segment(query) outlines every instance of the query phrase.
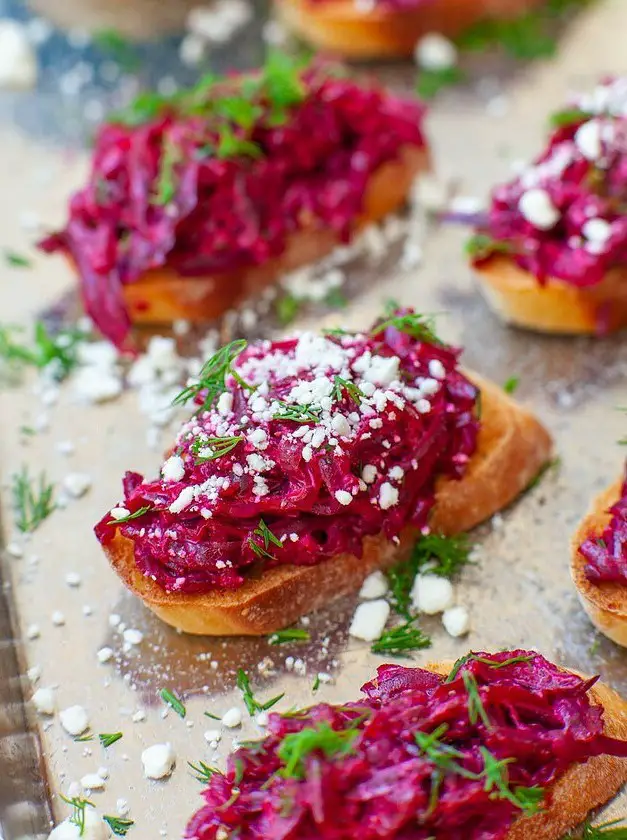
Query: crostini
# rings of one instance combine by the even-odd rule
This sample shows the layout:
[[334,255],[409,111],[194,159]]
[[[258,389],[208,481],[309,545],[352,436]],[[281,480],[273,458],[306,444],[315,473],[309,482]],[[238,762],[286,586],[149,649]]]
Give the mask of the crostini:
[[480,20],[513,19],[543,4],[546,0],[274,0],[278,16],[295,34],[317,47],[353,59],[366,59],[404,57],[411,55],[421,37],[436,32],[454,39]]
[[123,347],[132,324],[168,323],[180,319],[202,322],[218,316],[293,269],[321,258],[341,242],[347,242],[365,224],[377,221],[404,204],[416,174],[428,167],[428,153],[422,128],[423,107],[415,98],[392,95],[375,82],[355,82],[338,73],[333,65],[315,61],[305,66],[274,52],[259,73],[218,79],[204,78],[195,88],[168,98],[144,93],[130,109],[105,123],[96,140],[89,183],[72,197],[66,228],[39,243],[45,251],[64,253],[78,273],[85,308],[105,336]]
[[585,610],[597,629],[618,644],[627,647],[627,468],[624,476],[595,499],[589,512],[582,522],[572,541],[571,564],[572,577]]
[[367,334],[337,332],[252,344],[236,340],[208,360],[197,383],[187,387],[178,401],[195,400],[196,412],[182,428],[157,480],[146,481],[137,473],[126,473],[123,498],[95,528],[110,562],[125,584],[165,621],[190,634],[267,634],[359,587],[369,574],[406,558],[419,535],[427,530],[448,534],[463,533],[508,504],[525,489],[551,456],[551,438],[541,424],[497,387],[458,368],[459,351],[440,342],[426,319],[407,310],[377,322]]
[[360,699],[337,707],[323,703],[288,715],[270,714],[265,740],[243,744],[228,759],[226,772],[214,771],[203,794],[205,803],[188,824],[185,840],[218,840],[288,837],[292,840],[428,840],[558,840],[586,819],[592,810],[607,802],[627,780],[627,702],[601,683],[555,666],[537,653],[518,650],[496,653],[471,653],[454,663],[438,663],[425,669],[383,665],[373,680],[362,687]]
[[486,301],[503,320],[518,326],[543,332],[573,334],[581,333],[604,334],[627,326],[627,214],[623,174],[627,160],[624,134],[627,127],[627,77],[604,82],[591,95],[581,96],[553,118],[554,128],[544,152],[512,181],[494,189],[487,218],[469,244],[472,262]]

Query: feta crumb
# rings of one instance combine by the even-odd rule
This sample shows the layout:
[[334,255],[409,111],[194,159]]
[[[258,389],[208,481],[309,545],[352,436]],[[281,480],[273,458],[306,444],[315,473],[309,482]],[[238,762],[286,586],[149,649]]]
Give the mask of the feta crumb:
[[217,409],[218,413],[222,416],[227,416],[231,413],[233,404],[233,395],[230,391],[226,391],[219,396],[217,403]]
[[65,580],[66,584],[70,587],[75,588],[79,587],[81,585],[82,579],[79,574],[74,572],[66,573]]
[[51,688],[40,688],[32,695],[32,701],[35,707],[36,711],[40,714],[49,716],[54,715],[56,707],[54,692]]
[[76,499],[85,495],[90,488],[92,484],[91,476],[85,473],[77,472],[73,472],[66,475],[63,480],[63,487],[71,497]]
[[458,52],[454,43],[444,36],[437,32],[433,32],[424,35],[417,43],[414,50],[414,58],[419,67],[431,71],[441,71],[449,69],[457,65],[458,57]]
[[61,724],[67,733],[73,736],[78,736],[83,734],[90,726],[90,720],[87,712],[81,705],[75,705],[62,710],[59,715]]
[[590,218],[582,225],[582,232],[588,241],[601,245],[605,245],[612,235],[612,227],[611,223],[604,219],[600,218]]
[[11,542],[6,545],[6,550],[9,555],[17,559],[23,558],[23,549],[17,542]]
[[369,642],[373,642],[380,638],[383,632],[390,613],[390,606],[387,601],[380,599],[360,603],[354,614],[349,630],[349,634],[354,637]]
[[131,628],[123,630],[123,640],[128,644],[134,646],[141,644],[144,638],[143,633],[136,629]]
[[132,722],[137,723],[146,721],[147,716],[145,710],[140,709],[133,713],[131,718]]
[[40,679],[42,671],[41,667],[39,665],[35,665],[29,668],[27,672],[27,676],[31,683],[36,683]]
[[336,499],[341,505],[346,506],[350,505],[354,497],[347,491],[343,490],[339,490],[334,493]]
[[123,519],[130,516],[130,511],[126,507],[121,506],[115,507],[111,509],[110,514],[114,520],[118,520]]
[[398,503],[399,495],[398,489],[388,482],[384,482],[381,486],[379,494],[379,504],[382,510],[386,510]]
[[377,468],[373,465],[365,465],[362,470],[361,476],[366,484],[372,484],[376,480],[377,474]]
[[217,744],[221,739],[222,735],[219,729],[213,729],[212,730],[208,730],[204,733],[204,737],[207,742],[211,744]]
[[64,614],[60,611],[54,611],[51,616],[51,620],[54,626],[61,626],[65,625],[65,618]]
[[82,401],[89,403],[99,403],[115,399],[122,393],[122,381],[120,376],[117,372],[93,365],[90,365],[80,369],[74,374],[72,382],[77,397]]
[[577,130],[574,137],[574,141],[582,155],[588,160],[593,161],[597,161],[603,155],[602,134],[602,128],[601,123],[597,120],[591,119],[581,125]]
[[104,646],[97,653],[97,658],[99,663],[102,664],[108,663],[114,656],[114,652],[112,648]]
[[393,467],[389,471],[389,477],[394,480],[399,481],[404,477],[404,469],[398,465]]
[[375,571],[365,579],[359,592],[359,598],[368,600],[378,599],[384,597],[388,590],[388,582],[386,576],[380,571]]
[[161,472],[164,480],[176,482],[182,480],[185,474],[185,468],[183,460],[179,455],[173,455],[164,462]]
[[109,625],[113,628],[114,628],[120,625],[121,619],[120,615],[116,613],[111,613],[109,616]]
[[181,512],[190,506],[194,500],[194,491],[192,487],[185,487],[180,493],[176,500],[169,505],[169,512],[176,514]]
[[442,622],[445,629],[452,637],[458,637],[468,634],[470,627],[470,618],[468,609],[464,606],[459,605],[451,607],[444,612],[442,618]]
[[144,750],[141,755],[141,759],[145,777],[151,779],[162,779],[170,776],[174,768],[176,757],[173,749],[170,743],[164,744],[156,744]]
[[349,437],[351,430],[350,425],[346,417],[341,414],[335,414],[332,419],[331,424],[332,429],[335,434],[341,437]]
[[242,722],[242,711],[237,707],[232,707],[224,714],[221,720],[223,725],[228,728],[235,728],[240,726]]
[[84,811],[84,823],[81,827],[68,818],[55,827],[48,836],[48,840],[108,840],[110,835],[108,828],[96,810],[87,804]]
[[413,606],[423,613],[430,615],[444,612],[453,605],[454,598],[453,587],[449,580],[441,576],[427,573],[417,575],[412,588],[411,594]]
[[27,90],[35,86],[38,74],[37,57],[35,50],[29,40],[27,28],[24,24],[4,17],[0,22],[0,90]]
[[446,375],[446,371],[444,366],[442,362],[438,359],[431,359],[428,366],[430,376],[437,380],[443,380]]
[[254,446],[258,449],[265,449],[267,446],[267,434],[262,428],[258,428],[252,431],[248,437],[248,441]]
[[130,812],[130,808],[129,804],[127,800],[123,798],[118,798],[116,802],[116,808],[117,814],[121,817],[126,817]]
[[34,640],[40,637],[41,633],[39,625],[35,624],[32,624],[27,627],[26,631],[26,635],[28,640]]
[[541,188],[532,188],[523,193],[519,201],[519,210],[524,218],[535,227],[541,230],[548,230],[554,227],[560,218],[560,212],[554,205],[550,196],[547,191]]
[[103,790],[105,787],[105,779],[97,773],[90,773],[85,775],[81,779],[81,787],[86,791],[90,791]]
[[259,727],[264,728],[268,725],[269,717],[267,711],[262,711],[257,714],[255,721]]

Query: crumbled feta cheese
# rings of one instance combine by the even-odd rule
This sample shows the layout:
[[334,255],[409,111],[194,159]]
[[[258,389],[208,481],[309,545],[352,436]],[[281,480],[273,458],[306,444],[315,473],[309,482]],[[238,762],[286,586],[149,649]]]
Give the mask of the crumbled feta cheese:
[[170,776],[174,768],[176,759],[174,751],[170,743],[156,744],[144,750],[141,755],[141,759],[145,776],[146,778],[158,780]]
[[118,520],[126,518],[130,516],[130,512],[127,508],[122,506],[118,506],[111,509],[110,514],[114,520]]
[[97,655],[98,663],[103,664],[108,663],[114,657],[114,652],[112,648],[106,646],[97,651]]
[[182,480],[185,474],[185,466],[182,458],[177,455],[172,455],[164,463],[161,471],[163,479],[166,481],[170,481],[177,482]]
[[436,359],[431,359],[428,366],[430,376],[437,380],[442,380],[446,377],[446,372],[445,368],[443,364],[440,360]]
[[179,57],[182,63],[189,67],[195,67],[203,61],[205,55],[206,41],[194,33],[190,33],[183,38],[179,47]]
[[548,192],[541,188],[532,188],[523,193],[519,201],[519,209],[523,217],[531,224],[535,227],[541,230],[548,230],[554,227],[560,219],[560,212],[554,205]]
[[184,487],[177,498],[169,507],[169,512],[176,514],[181,512],[190,506],[194,500],[194,489],[191,487]]
[[600,218],[590,218],[582,225],[582,232],[586,239],[600,245],[605,245],[612,235],[612,227],[611,223],[604,219]]
[[336,499],[341,505],[346,506],[350,505],[353,500],[353,496],[347,491],[343,490],[339,490],[334,493]]
[[32,624],[27,627],[26,632],[27,639],[31,640],[31,641],[36,639],[40,637],[41,633],[39,625],[35,624]]
[[204,733],[204,737],[207,742],[211,744],[217,744],[221,739],[222,735],[219,729],[213,729],[212,730],[208,730]]
[[424,35],[417,43],[414,50],[414,58],[420,68],[430,71],[441,71],[449,69],[456,66],[458,58],[458,52],[454,43],[444,36],[437,32],[433,32]]
[[380,571],[375,571],[368,576],[364,581],[359,592],[359,598],[367,600],[372,600],[384,597],[388,591],[388,582],[386,576]]
[[66,573],[65,580],[66,584],[70,587],[75,588],[79,587],[82,583],[82,579],[79,574],[74,572]]
[[90,720],[87,712],[81,705],[75,705],[62,710],[59,715],[61,724],[67,733],[73,736],[78,736],[83,734],[90,726]]
[[17,559],[22,558],[23,556],[23,549],[17,542],[11,542],[6,545],[6,550],[9,555]]
[[89,403],[99,403],[115,399],[121,394],[123,386],[120,374],[115,371],[105,370],[99,367],[91,365],[78,369],[73,376],[72,383],[76,396],[82,401]]
[[332,419],[331,424],[331,428],[336,435],[347,438],[350,436],[351,430],[350,424],[345,416],[341,414],[335,414]]
[[51,620],[54,626],[61,626],[65,625],[65,618],[64,614],[60,611],[54,611],[51,616]]
[[230,391],[225,391],[219,396],[217,403],[217,410],[220,415],[224,417],[228,416],[232,412],[233,400],[233,395]]
[[72,498],[79,498],[86,494],[92,484],[91,476],[85,473],[75,472],[66,475],[63,480],[63,487]]
[[377,474],[377,468],[373,465],[365,465],[362,470],[361,476],[366,484],[372,484],[376,480]]
[[389,470],[389,477],[396,481],[400,481],[404,476],[404,470],[401,466],[396,465]]
[[82,820],[80,826],[69,817],[53,829],[49,835],[47,840],[108,840],[110,834],[107,826],[98,813],[93,807],[86,805],[84,812],[84,824]]
[[40,714],[49,716],[54,715],[56,708],[55,696],[53,690],[50,688],[40,688],[32,695],[32,701],[38,713]]
[[386,510],[398,503],[399,495],[399,490],[388,482],[384,482],[381,486],[379,494],[379,504],[382,510]]
[[81,787],[86,791],[96,791],[104,789],[106,780],[103,777],[97,773],[88,773],[81,778]]
[[598,120],[590,119],[579,127],[575,133],[574,140],[577,147],[581,153],[587,160],[594,161],[598,161],[601,157],[603,153],[602,134],[602,125]]
[[468,633],[470,628],[470,618],[468,609],[464,606],[459,605],[451,607],[444,611],[442,618],[442,622],[445,629],[452,637],[459,637]]
[[0,21],[0,90],[27,90],[35,86],[37,80],[38,70],[36,53],[29,40],[27,28],[23,23],[3,17]]
[[259,727],[264,728],[268,725],[269,717],[267,711],[262,711],[257,714],[255,721]]
[[383,632],[390,613],[390,606],[386,600],[378,600],[366,601],[360,604],[355,611],[349,630],[349,634],[354,637],[369,642],[373,642],[380,638]]
[[370,357],[370,364],[368,368],[363,371],[362,376],[363,380],[382,387],[386,387],[398,378],[400,359],[396,356],[387,357],[381,356]]
[[40,679],[42,671],[41,667],[39,665],[35,665],[28,669],[27,674],[28,679],[34,684]]
[[126,817],[130,812],[130,808],[129,804],[127,800],[123,798],[118,798],[116,802],[116,808],[117,814],[121,817]]
[[137,723],[144,722],[147,718],[146,711],[140,709],[133,713],[131,718],[132,722]]
[[454,597],[453,587],[449,580],[441,576],[427,573],[416,575],[411,594],[413,604],[418,611],[430,615],[444,612],[453,605]]
[[262,450],[266,448],[268,444],[268,440],[266,432],[263,429],[259,428],[251,432],[248,437],[248,441],[256,448]]
[[237,707],[231,707],[223,716],[221,721],[224,726],[228,728],[235,728],[240,726],[242,722],[242,711]]
[[136,629],[129,628],[123,631],[123,641],[129,645],[135,646],[141,644],[144,638],[143,633]]

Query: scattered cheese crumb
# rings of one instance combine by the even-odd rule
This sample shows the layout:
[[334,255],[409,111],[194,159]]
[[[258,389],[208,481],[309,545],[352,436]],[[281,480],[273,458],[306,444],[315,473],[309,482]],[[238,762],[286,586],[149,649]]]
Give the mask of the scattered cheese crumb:
[[115,507],[111,509],[110,514],[113,519],[118,520],[123,519],[130,516],[130,511],[126,507],[121,506]]
[[386,510],[397,504],[399,497],[399,490],[388,482],[384,482],[381,486],[379,494],[379,504],[382,510]]
[[23,549],[17,542],[11,542],[6,545],[6,550],[8,554],[17,559],[23,558]]
[[90,727],[90,720],[87,712],[81,705],[75,705],[62,710],[59,715],[61,724],[67,733],[73,736],[80,736]]
[[66,574],[65,579],[66,584],[71,587],[75,588],[80,586],[82,581],[81,576],[77,573],[71,572]]
[[32,640],[38,639],[40,637],[41,633],[39,625],[35,624],[32,624],[27,627],[26,632],[27,639]]
[[417,575],[411,591],[412,603],[420,612],[430,615],[441,613],[453,606],[454,594],[452,585],[449,580],[441,576],[427,573]]
[[65,618],[64,614],[60,611],[54,611],[51,616],[51,620],[54,626],[61,626],[65,625]]
[[68,474],[67,474],[63,480],[63,487],[71,497],[76,499],[85,495],[92,485],[92,479],[88,474],[79,472],[73,472]]
[[51,716],[55,714],[56,706],[54,693],[51,688],[40,688],[32,695],[32,701],[36,709],[39,714]]
[[388,582],[386,576],[380,571],[375,571],[366,578],[363,583],[359,593],[359,598],[367,600],[372,600],[381,598],[385,596],[388,590]]
[[97,657],[99,664],[104,664],[108,662],[113,658],[114,652],[112,648],[106,646],[97,651]]
[[341,505],[346,506],[350,505],[353,499],[352,495],[347,491],[343,490],[339,490],[334,493],[336,499]]
[[601,157],[603,152],[602,137],[602,128],[601,123],[597,120],[592,119],[583,123],[577,130],[574,137],[574,141],[582,155],[588,160],[592,161],[596,161]]
[[462,605],[451,607],[444,612],[442,618],[442,622],[445,629],[452,637],[458,637],[468,634],[470,627],[470,618],[468,609]]
[[85,775],[81,779],[81,785],[84,791],[92,791],[103,790],[105,787],[105,779],[97,773],[90,773]]
[[242,711],[237,707],[232,707],[224,714],[221,720],[223,725],[228,728],[235,728],[240,726],[242,722]]
[[47,840],[108,840],[110,834],[108,828],[96,810],[87,804],[84,811],[84,825],[80,826],[72,822],[70,816],[51,831]]
[[519,201],[519,209],[524,218],[535,227],[541,230],[548,230],[554,227],[560,218],[560,212],[554,205],[548,192],[541,188],[532,188],[523,193]]
[[453,67],[457,64],[458,56],[458,52],[456,47],[453,42],[444,36],[435,32],[424,35],[417,43],[414,52],[414,58],[419,67],[431,71],[441,71],[449,69]]
[[136,629],[129,628],[123,631],[123,638],[126,643],[133,646],[141,644],[144,638],[143,633]]
[[123,798],[119,798],[116,802],[116,811],[120,817],[126,817],[130,812],[130,807],[128,801]]
[[259,727],[264,728],[268,725],[269,717],[267,711],[262,711],[257,714],[255,721]]
[[133,713],[131,720],[135,723],[144,722],[147,717],[145,711],[140,709]]
[[185,474],[185,468],[183,460],[179,455],[171,455],[165,462],[162,468],[162,475],[164,480],[177,482],[182,480]]
[[170,776],[174,768],[176,759],[174,751],[170,743],[164,744],[156,744],[144,750],[141,755],[141,760],[146,778],[153,779],[162,779]]
[[349,630],[349,634],[354,637],[369,642],[375,641],[380,638],[383,632],[390,613],[390,606],[387,601],[381,599],[365,602],[359,605],[354,614]]

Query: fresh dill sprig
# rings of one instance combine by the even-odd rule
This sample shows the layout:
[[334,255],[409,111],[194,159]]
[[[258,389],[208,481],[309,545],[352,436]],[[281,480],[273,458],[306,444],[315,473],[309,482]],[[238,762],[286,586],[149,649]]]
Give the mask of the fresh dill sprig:
[[253,694],[248,676],[244,670],[240,668],[237,673],[237,688],[241,691],[243,700],[251,717],[258,712],[267,711],[279,702],[284,697],[284,692],[264,703],[259,702]]
[[444,88],[460,83],[465,79],[465,74],[457,65],[440,69],[430,69],[422,68],[418,75],[416,83],[416,93],[423,99],[431,99]]
[[186,716],[186,708],[180,699],[172,692],[168,688],[164,688],[159,691],[161,699],[179,715],[183,720]]
[[158,175],[156,182],[156,188],[157,192],[152,201],[154,205],[163,206],[170,204],[174,198],[176,194],[177,185],[176,180],[176,167],[181,159],[181,151],[178,145],[170,138],[166,138],[163,143]]
[[78,362],[77,355],[77,345],[85,339],[85,334],[77,329],[63,330],[54,335],[49,333],[44,323],[39,321],[35,323],[34,340],[34,346],[30,347],[16,341],[14,334],[19,331],[19,327],[0,326],[0,357],[11,364],[28,365],[35,367],[40,370],[47,369],[58,382],[66,378]]
[[90,742],[94,740],[94,736],[92,732],[88,732],[81,735],[74,736],[73,739],[76,743]]
[[233,368],[234,362],[247,346],[247,342],[241,339],[229,343],[218,350],[203,366],[198,377],[198,381],[188,386],[173,399],[173,405],[184,405],[189,401],[198,397],[204,393],[203,403],[199,410],[209,410],[217,399],[226,389],[226,375],[232,375],[241,387],[253,391],[253,387],[244,382]]
[[506,394],[511,395],[515,393],[519,386],[520,382],[520,376],[513,375],[506,380],[503,385],[503,389]]
[[312,685],[312,693],[316,693],[317,692],[319,688],[321,683],[320,675],[319,672],[316,676]]
[[108,748],[124,737],[122,732],[118,732],[116,733],[102,733],[98,735],[99,740],[101,744],[104,748]]
[[479,656],[473,653],[469,653],[456,661],[445,681],[447,683],[452,682],[456,679],[462,667],[469,662],[474,661],[484,664],[493,669],[498,670],[515,664],[531,662],[534,658],[532,654],[528,655],[518,655],[501,661]]
[[393,314],[379,322],[375,326],[371,331],[371,336],[375,337],[379,335],[389,327],[392,327],[420,341],[440,346],[443,344],[435,333],[435,323],[433,318],[419,313],[410,312]]
[[19,473],[12,474],[12,487],[13,505],[16,516],[16,525],[21,532],[34,532],[40,525],[55,509],[55,504],[53,500],[54,490],[54,485],[49,483],[44,472],[40,472],[38,479],[31,478],[27,467],[23,466]]
[[83,837],[85,830],[85,812],[87,806],[94,807],[93,802],[80,797],[66,797],[62,794],[60,794],[60,798],[65,802],[72,807],[73,811],[69,818],[69,822],[78,827],[79,836]]
[[554,128],[567,127],[586,120],[590,117],[590,114],[585,112],[578,108],[566,108],[551,114],[549,118],[549,127]]
[[277,645],[292,642],[305,642],[310,641],[311,637],[309,631],[299,628],[287,628],[287,629],[276,631],[269,636],[269,643],[272,645]]
[[597,826],[592,826],[589,821],[584,824],[581,836],[581,840],[627,840],[627,827],[620,825],[621,819],[610,821]]
[[20,268],[32,268],[32,261],[28,258],[16,252],[9,249],[4,249],[3,256],[6,263],[10,266]]
[[371,649],[372,653],[402,657],[409,657],[413,651],[426,649],[431,646],[431,640],[419,627],[415,625],[416,619],[414,618],[398,626],[385,631],[378,641],[373,643]]
[[277,754],[283,765],[279,773],[285,778],[304,778],[306,769],[305,764],[306,759],[314,752],[320,752],[328,759],[343,757],[350,754],[353,750],[354,742],[359,735],[359,730],[354,725],[343,730],[334,730],[327,722],[322,722],[313,727],[306,727],[297,732],[286,735],[277,748]]
[[287,326],[297,318],[303,301],[290,292],[284,291],[277,300],[275,306],[275,311],[278,319],[282,326]]
[[237,436],[215,437],[210,437],[204,440],[197,439],[192,445],[192,450],[196,456],[196,463],[199,464],[208,462],[223,457],[232,451],[239,443],[245,439],[242,434]]
[[137,510],[131,513],[127,516],[117,519],[113,518],[105,524],[114,525],[123,524],[128,522],[139,518],[148,512],[153,509],[148,505],[144,505]]
[[478,775],[468,770],[459,764],[459,759],[463,759],[463,754],[451,745],[442,742],[442,738],[448,730],[448,725],[443,723],[431,733],[415,732],[414,737],[417,745],[428,760],[435,764],[437,768],[445,773],[454,773],[468,779],[478,780]]
[[[248,539],[248,544],[251,550],[259,557],[263,559],[276,559],[274,555],[269,549],[271,545],[283,549],[283,543],[272,532],[261,518],[257,527],[253,532],[254,536]],[[263,546],[253,538],[257,537],[263,541]]]
[[196,779],[202,783],[208,783],[214,775],[222,775],[221,771],[214,767],[208,765],[204,762],[201,759],[196,766],[193,762],[188,762],[188,765],[194,773]]
[[273,415],[273,419],[278,420],[287,420],[299,423],[315,423],[320,420],[321,408],[315,408],[310,405],[304,405],[288,403],[278,399],[279,411]]
[[538,786],[527,787],[523,786],[510,788],[507,767],[516,760],[510,758],[498,760],[486,747],[482,746],[479,749],[485,766],[482,775],[484,779],[484,790],[489,793],[495,798],[506,800],[524,812],[525,816],[529,816],[538,812],[541,808],[544,798],[544,790]]
[[108,825],[115,836],[125,837],[132,826],[135,824],[133,820],[109,815],[103,815],[103,821]]
[[462,671],[462,678],[468,697],[468,716],[470,723],[474,725],[480,719],[488,729],[492,729],[492,725],[482,701],[478,684],[473,674],[468,671]]
[[349,398],[359,406],[365,397],[365,395],[355,383],[336,375],[334,378],[334,385],[332,395],[333,401],[341,401],[345,392]]

